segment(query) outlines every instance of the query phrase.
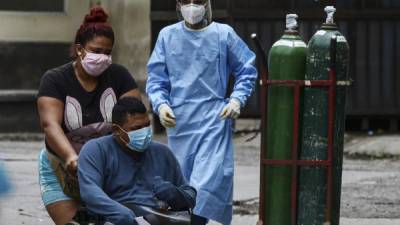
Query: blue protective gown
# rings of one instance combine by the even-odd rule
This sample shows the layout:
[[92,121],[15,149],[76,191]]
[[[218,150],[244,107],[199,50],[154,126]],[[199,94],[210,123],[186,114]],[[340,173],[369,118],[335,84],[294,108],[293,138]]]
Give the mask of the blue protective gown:
[[256,56],[239,37],[230,26],[213,22],[207,27],[199,31],[194,31],[187,28],[182,21],[164,28],[160,33],[153,52],[148,64],[148,80],[146,90],[156,113],[161,104],[166,103],[171,106],[176,117],[176,127],[168,130],[168,143],[180,163],[184,176],[198,192],[194,214],[214,220],[226,225],[231,223],[232,215],[233,176],[234,168],[232,133],[232,119],[222,120],[219,115],[228,101],[225,97],[227,93],[228,84],[230,73],[235,77],[234,89],[230,97],[238,99],[243,106],[253,90],[257,76],[257,71],[254,65]]

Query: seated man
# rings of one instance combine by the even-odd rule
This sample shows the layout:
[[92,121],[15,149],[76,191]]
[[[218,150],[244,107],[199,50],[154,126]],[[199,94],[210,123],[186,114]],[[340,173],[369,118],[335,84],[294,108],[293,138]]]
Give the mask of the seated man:
[[112,112],[113,130],[113,135],[93,139],[83,146],[78,162],[78,174],[81,197],[90,213],[104,217],[105,221],[118,225],[134,225],[148,224],[143,217],[138,217],[126,206],[130,204],[139,204],[159,209],[159,202],[167,203],[172,210],[185,210],[195,207],[196,192],[194,188],[188,186],[181,172],[179,164],[167,146],[153,141],[149,118],[146,108],[142,102],[132,97],[126,97],[119,100],[114,107]]

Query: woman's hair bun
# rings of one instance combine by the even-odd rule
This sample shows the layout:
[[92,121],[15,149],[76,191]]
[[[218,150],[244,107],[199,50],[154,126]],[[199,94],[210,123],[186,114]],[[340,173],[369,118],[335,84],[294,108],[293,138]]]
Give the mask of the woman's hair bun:
[[106,23],[108,18],[108,15],[101,6],[96,6],[92,8],[91,7],[90,13],[85,16],[84,21],[85,24],[90,23]]

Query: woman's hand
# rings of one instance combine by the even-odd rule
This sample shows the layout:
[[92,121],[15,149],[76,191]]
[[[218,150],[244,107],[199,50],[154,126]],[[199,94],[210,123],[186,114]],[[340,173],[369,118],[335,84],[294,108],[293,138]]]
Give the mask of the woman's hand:
[[78,155],[75,154],[70,156],[65,160],[65,168],[68,172],[72,174],[76,174],[77,173],[78,159]]

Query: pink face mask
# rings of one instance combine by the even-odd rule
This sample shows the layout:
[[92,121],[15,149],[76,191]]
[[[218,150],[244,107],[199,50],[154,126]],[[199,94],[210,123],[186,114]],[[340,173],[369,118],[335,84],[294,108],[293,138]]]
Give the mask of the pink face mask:
[[82,66],[87,73],[92,76],[97,77],[103,73],[112,63],[112,60],[111,55],[99,54],[89,52],[85,50],[86,54],[84,58],[81,57],[81,60]]

